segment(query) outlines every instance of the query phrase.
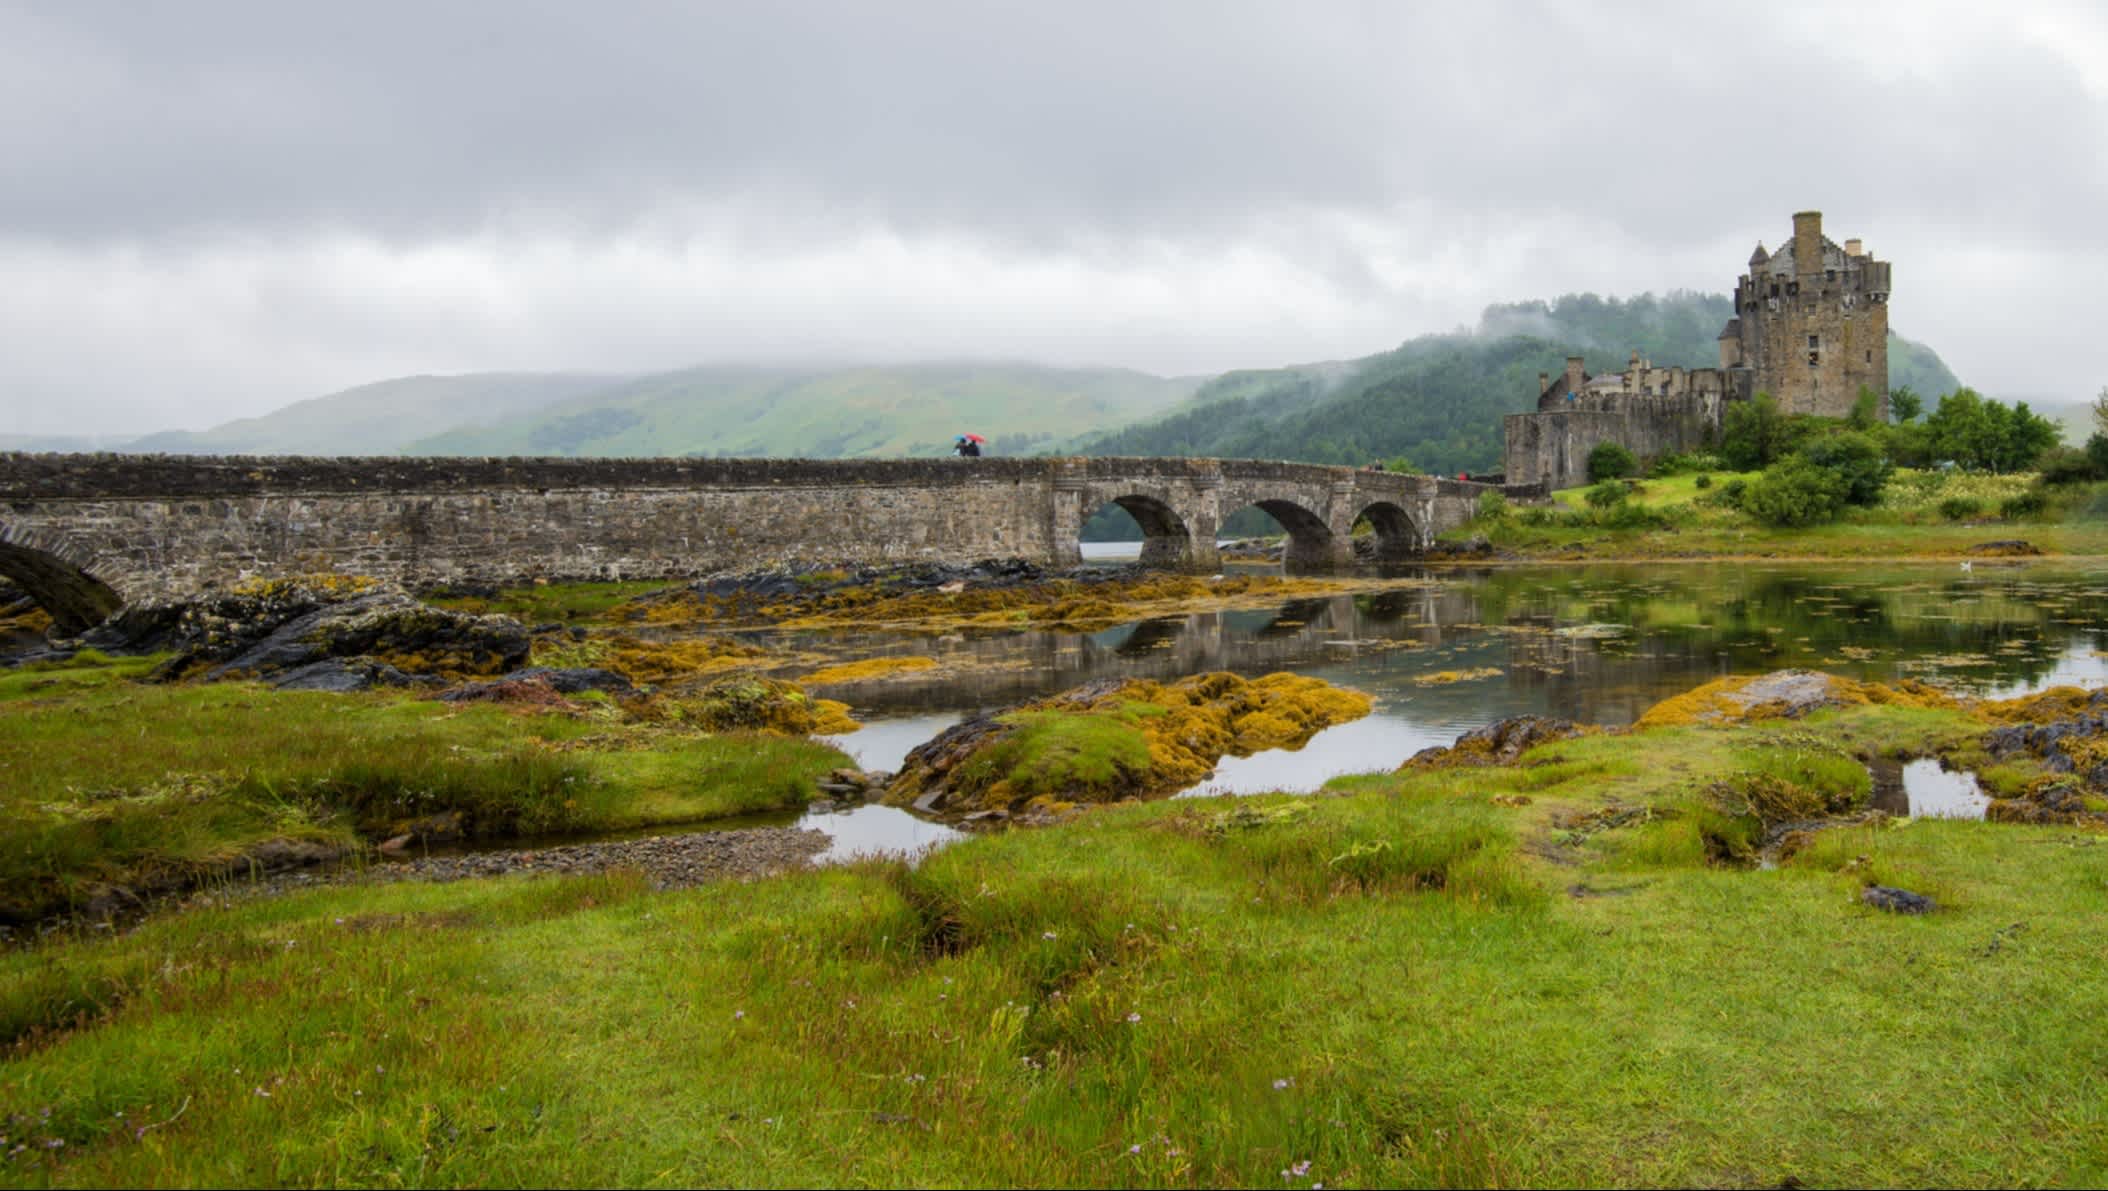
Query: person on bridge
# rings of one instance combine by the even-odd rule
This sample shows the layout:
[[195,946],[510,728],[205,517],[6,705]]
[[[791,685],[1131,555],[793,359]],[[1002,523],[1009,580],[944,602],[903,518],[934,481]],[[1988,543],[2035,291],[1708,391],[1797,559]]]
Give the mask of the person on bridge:
[[959,457],[979,457],[981,452],[979,444],[981,440],[976,436],[968,435],[962,435],[958,437],[954,450]]

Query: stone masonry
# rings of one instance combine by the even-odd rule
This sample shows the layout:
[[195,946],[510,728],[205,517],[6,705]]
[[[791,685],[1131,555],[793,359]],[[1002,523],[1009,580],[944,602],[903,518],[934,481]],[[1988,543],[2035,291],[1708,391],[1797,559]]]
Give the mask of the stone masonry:
[[676,578],[794,561],[871,562],[1019,557],[1052,567],[1077,563],[1081,524],[1106,503],[1119,503],[1141,521],[1148,566],[1209,570],[1217,567],[1216,532],[1226,516],[1253,503],[1273,514],[1290,533],[1290,568],[1323,571],[1351,560],[1351,526],[1364,517],[1376,527],[1382,556],[1407,559],[1471,515],[1489,485],[1293,463],[1197,459],[774,460],[330,458],[0,454],[0,572],[52,611],[62,628],[85,628],[118,604],[169,599],[251,578],[329,571],[365,574],[410,584]]
[[1634,352],[1625,373],[1589,376],[1580,357],[1570,357],[1561,376],[1541,374],[1537,412],[1505,418],[1504,472],[1508,481],[1563,488],[1586,482],[1586,455],[1602,442],[1618,442],[1644,460],[1706,446],[1719,434],[1727,404],[1769,393],[1785,413],[1845,417],[1863,389],[1876,395],[1878,417],[1886,418],[1888,397],[1887,313],[1892,266],[1873,257],[1856,238],[1840,246],[1822,234],[1820,212],[1796,213],[1792,240],[1771,254],[1759,242],[1735,291],[1736,312],[1718,336],[1718,369],[1657,368]]

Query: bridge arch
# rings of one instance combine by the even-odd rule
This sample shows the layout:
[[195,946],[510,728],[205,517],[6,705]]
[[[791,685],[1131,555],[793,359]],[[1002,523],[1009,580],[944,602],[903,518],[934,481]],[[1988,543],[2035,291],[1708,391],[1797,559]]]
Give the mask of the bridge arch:
[[46,534],[0,522],[0,575],[10,580],[51,617],[56,628],[69,636],[84,632],[118,610],[125,602],[115,589],[88,569],[96,564],[91,553],[77,546],[70,538]]
[[1086,520],[1108,506],[1116,507],[1128,514],[1140,528],[1144,539],[1138,562],[1144,566],[1165,569],[1185,569],[1193,559],[1193,537],[1185,519],[1163,498],[1140,493],[1128,493],[1098,502],[1096,508],[1087,512]]
[[1401,505],[1385,500],[1379,500],[1369,504],[1356,514],[1355,524],[1365,521],[1374,529],[1375,561],[1386,562],[1402,561],[1416,557],[1421,551],[1422,534],[1409,513]]
[[1283,554],[1284,570],[1293,573],[1331,570],[1339,564],[1343,542],[1323,516],[1291,500],[1282,498],[1262,498],[1250,502],[1277,521],[1289,539]]

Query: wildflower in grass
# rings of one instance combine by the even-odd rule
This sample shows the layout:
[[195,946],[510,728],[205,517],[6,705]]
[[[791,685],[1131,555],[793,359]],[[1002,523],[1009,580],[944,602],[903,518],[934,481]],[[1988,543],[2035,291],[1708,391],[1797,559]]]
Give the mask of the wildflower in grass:
[[1142,1020],[1141,1015],[1137,1012],[1130,1012],[1126,1018],[1127,1022],[1131,1024],[1137,1024]]
[[1272,1084],[1274,1090],[1279,1091],[1285,1090],[1293,1086],[1293,1078],[1276,1078]]
[[743,1009],[735,1010],[733,1016],[735,1020],[743,1019],[745,1017],[745,1013]]
[[257,1086],[254,1090],[254,1095],[263,1098],[270,1098],[271,1093],[267,1091],[261,1086]]
[[1043,939],[1048,941],[1057,940],[1058,936],[1056,932],[1050,930],[1043,933]]

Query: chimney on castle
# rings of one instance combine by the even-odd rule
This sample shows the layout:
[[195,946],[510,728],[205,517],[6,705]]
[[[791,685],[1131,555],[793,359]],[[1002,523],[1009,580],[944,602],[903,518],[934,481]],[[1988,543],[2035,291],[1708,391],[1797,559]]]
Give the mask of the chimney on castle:
[[1862,239],[1854,238],[1846,241],[1845,250],[1848,257],[1857,258],[1864,255]]
[[1586,380],[1583,366],[1583,356],[1568,356],[1565,362],[1565,376],[1568,393],[1578,395]]
[[1821,245],[1822,241],[1821,216],[1820,211],[1804,211],[1793,215],[1794,229],[1793,249],[1795,272],[1801,275],[1807,275],[1820,271],[1822,266]]

